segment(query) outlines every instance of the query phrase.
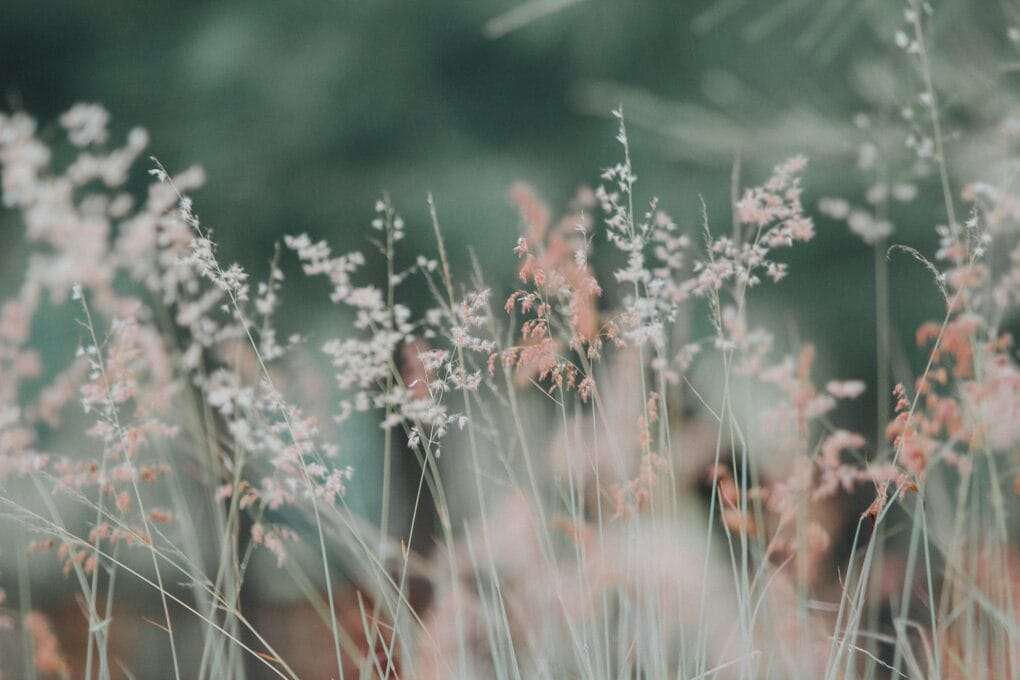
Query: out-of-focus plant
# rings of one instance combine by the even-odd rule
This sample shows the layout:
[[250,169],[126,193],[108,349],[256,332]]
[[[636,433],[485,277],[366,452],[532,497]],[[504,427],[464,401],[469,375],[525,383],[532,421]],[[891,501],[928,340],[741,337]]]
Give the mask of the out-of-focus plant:
[[[149,140],[140,128],[113,145],[104,108],[79,104],[59,118],[67,143],[50,140],[24,112],[0,115],[0,183],[4,205],[19,215],[28,251],[17,290],[0,310],[0,509],[29,541],[12,550],[57,563],[73,586],[85,632],[81,652],[72,656],[33,602],[28,569],[20,568],[17,605],[0,596],[0,634],[20,640],[19,666],[29,676],[118,678],[131,664],[117,637],[135,586],[159,604],[158,631],[173,678],[312,677],[396,678],[735,678],[1014,677],[1020,670],[1014,577],[1020,371],[1008,327],[1020,298],[1019,204],[1009,182],[981,176],[964,185],[949,149],[952,112],[930,50],[934,8],[913,0],[901,8],[891,40],[917,75],[900,108],[861,114],[832,144],[853,148],[867,187],[861,198],[824,197],[817,209],[874,248],[878,438],[847,424],[844,409],[868,389],[862,376],[819,376],[815,344],[780,340],[751,314],[762,289],[797,285],[790,254],[810,251],[819,229],[804,196],[808,159],[793,155],[748,189],[739,162],[732,171],[729,214],[715,216],[701,200],[693,225],[672,218],[658,198],[643,196],[623,109],[614,110],[621,159],[604,170],[597,188],[581,188],[559,221],[531,187],[516,183],[509,195],[520,216],[516,288],[501,294],[477,264],[465,277],[454,269],[435,199],[426,202],[435,256],[406,251],[408,226],[388,196],[376,202],[370,241],[386,271],[381,286],[366,271],[369,258],[302,233],[283,238],[261,283],[225,258],[191,198],[205,180],[199,168],[174,173],[152,158],[143,201],[125,187]],[[322,642],[312,653],[286,648],[253,618],[251,566],[264,556],[304,594]],[[921,365],[894,358],[889,263],[925,268],[943,315],[916,329]],[[359,413],[382,429],[378,526],[352,508],[349,425]],[[288,304],[288,271],[326,282],[338,329],[325,338],[278,329],[277,313]],[[908,208],[936,215],[937,250],[929,256],[896,241]],[[44,314],[61,317],[78,350],[44,360],[35,324]],[[408,518],[395,518],[394,460],[410,460],[416,481]],[[491,30],[498,33],[557,7],[532,3]],[[834,23],[843,6],[830,1],[809,32]],[[402,301],[417,286],[433,300],[424,310]],[[906,151],[893,154],[884,140],[893,133]],[[924,205],[929,185],[939,200]]]

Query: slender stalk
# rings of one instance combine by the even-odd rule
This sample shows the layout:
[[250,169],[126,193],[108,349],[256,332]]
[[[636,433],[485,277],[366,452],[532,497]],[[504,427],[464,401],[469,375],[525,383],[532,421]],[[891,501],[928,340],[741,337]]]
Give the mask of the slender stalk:
[[891,388],[890,383],[890,360],[891,324],[889,304],[889,277],[886,240],[882,239],[874,247],[876,330],[876,401],[877,405],[876,418],[876,448],[881,451],[886,435],[886,427],[889,421]]
[[[154,540],[135,471],[135,467],[126,448],[123,453],[124,462],[130,467],[131,486],[145,533],[145,542],[149,549],[157,583],[160,590],[160,597],[169,641],[175,680],[180,680],[180,669],[172,621],[161,572],[154,548]],[[81,305],[86,317],[86,326],[95,352],[92,358],[99,371],[104,390],[104,417],[108,419],[117,435],[117,444],[123,446],[127,440],[127,431],[121,424],[117,406],[112,394],[113,387],[107,374],[106,365],[90,311],[84,296],[81,296]],[[92,610],[95,610],[95,594],[93,590],[92,595]],[[98,561],[95,568],[98,572]]]
[[[308,470],[305,451],[302,446],[302,440],[297,434],[289,408],[283,403],[258,344],[253,335],[252,326],[247,317],[234,290],[227,284],[220,287],[228,297],[230,308],[238,320],[251,347],[262,377],[272,394],[277,396],[276,406],[294,445],[300,448],[298,458],[302,476],[307,486],[318,538],[318,544],[324,579],[328,597],[331,619],[330,625],[333,641],[334,652],[340,680],[344,680],[344,673],[333,590],[332,577],[323,533],[321,515],[315,487]],[[194,215],[189,215],[188,221],[199,238],[208,239]],[[157,165],[180,200],[185,200],[162,165],[157,160]],[[226,277],[217,259],[213,259],[211,263],[218,281],[225,281]]]
[[960,227],[956,218],[953,196],[951,188],[940,113],[938,96],[934,84],[931,66],[922,23],[924,14],[924,9],[920,0],[909,0],[912,9],[911,20],[918,51],[923,79],[931,116],[936,162],[938,167],[944,202],[950,229],[955,239],[959,239]]

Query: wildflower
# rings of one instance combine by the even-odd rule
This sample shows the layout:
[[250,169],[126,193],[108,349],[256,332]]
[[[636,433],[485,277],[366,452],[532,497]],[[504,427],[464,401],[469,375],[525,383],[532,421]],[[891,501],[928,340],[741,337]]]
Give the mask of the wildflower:
[[816,487],[812,494],[812,498],[816,500],[830,496],[841,490],[847,493],[853,492],[855,485],[860,479],[859,471],[855,467],[845,464],[842,460],[842,453],[847,450],[862,449],[866,444],[865,440],[861,435],[843,430],[837,430],[822,441],[821,446],[821,455],[818,461],[820,476]]
[[814,238],[814,226],[812,220],[803,213],[799,175],[806,165],[806,158],[796,157],[776,166],[771,177],[763,185],[745,190],[735,207],[735,217],[738,222],[752,228],[756,235],[752,241],[737,242],[727,236],[720,236],[709,244],[707,260],[697,261],[694,266],[695,276],[683,285],[684,291],[699,297],[717,293],[728,285],[733,286],[735,295],[742,296],[745,288],[758,285],[761,281],[759,272],[763,270],[775,282],[785,277],[786,266],[771,259],[772,251]]
[[267,526],[261,523],[255,523],[252,528],[252,540],[256,544],[264,547],[274,555],[278,567],[283,565],[287,558],[287,554],[285,546],[285,541],[296,539],[296,535],[288,529],[278,526]]
[[861,381],[853,380],[851,381],[831,381],[827,383],[826,390],[834,397],[838,399],[854,399],[860,396],[865,390],[865,384]]
[[861,210],[852,210],[847,218],[847,223],[851,231],[861,237],[867,244],[872,245],[880,241],[888,238],[892,232],[892,224],[886,220],[880,220]]
[[41,613],[33,611],[25,614],[24,619],[24,626],[32,640],[33,662],[37,671],[42,674],[52,674],[62,678],[70,678],[70,668],[61,650],[59,642],[47,617]]
[[107,127],[109,115],[104,108],[96,104],[78,104],[60,116],[60,123],[68,132],[68,137],[72,144],[79,147],[84,147],[96,144],[101,144],[107,141]]
[[126,492],[122,492],[117,494],[115,502],[118,510],[123,513],[127,512],[131,506],[131,500],[130,495]]
[[157,508],[149,510],[149,520],[156,524],[170,524],[173,520],[173,516],[171,512],[164,509]]
[[884,510],[887,502],[888,482],[882,481],[876,485],[876,497],[864,512],[862,518],[869,518],[877,520]]

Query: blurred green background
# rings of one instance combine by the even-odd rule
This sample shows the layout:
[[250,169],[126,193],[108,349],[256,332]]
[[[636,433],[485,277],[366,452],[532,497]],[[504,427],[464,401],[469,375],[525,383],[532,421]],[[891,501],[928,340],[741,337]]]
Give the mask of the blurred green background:
[[[916,75],[893,41],[905,4],[867,0],[785,0],[763,3],[746,0],[551,0],[523,3],[534,19],[497,38],[493,29],[511,28],[521,0],[155,2],[151,0],[92,2],[6,0],[0,13],[0,90],[7,109],[23,109],[49,123],[76,101],[98,101],[110,109],[118,134],[140,124],[152,133],[151,152],[173,169],[200,162],[208,171],[209,183],[195,198],[199,215],[214,229],[224,258],[238,261],[259,275],[282,234],[305,232],[330,240],[338,251],[363,247],[375,197],[388,191],[410,226],[407,252],[433,252],[425,205],[426,192],[434,192],[456,266],[466,276],[468,245],[474,248],[498,296],[512,287],[518,221],[505,192],[515,179],[532,182],[555,209],[620,156],[609,111],[621,102],[630,121],[640,196],[657,195],[681,225],[698,225],[702,194],[717,225],[728,225],[729,173],[739,156],[747,185],[759,181],[774,161],[802,152],[813,158],[806,184],[807,204],[836,191],[858,201],[869,180],[854,170],[855,149],[866,137],[850,123],[858,111],[889,122],[918,92]],[[819,239],[792,254],[790,279],[757,292],[751,308],[788,343],[810,339],[820,346],[820,377],[873,378],[875,340],[871,250],[842,226],[819,218]],[[981,127],[987,99],[963,99],[982,87],[969,73],[1009,46],[1004,29],[1016,18],[1007,2],[939,2],[932,34],[940,81],[955,95],[945,101],[952,131]],[[892,262],[893,317],[904,348],[918,322],[939,313],[939,297],[923,269],[902,259]],[[894,216],[896,240],[931,253],[940,204],[935,181],[922,180],[919,203]],[[323,291],[292,279],[285,306],[292,320],[333,318]],[[4,282],[16,276],[21,224],[9,212],[1,213]],[[902,130],[884,138],[892,178],[909,178],[910,161]],[[859,426],[870,433],[874,391],[852,407]],[[603,255],[598,267],[607,273],[615,260]]]

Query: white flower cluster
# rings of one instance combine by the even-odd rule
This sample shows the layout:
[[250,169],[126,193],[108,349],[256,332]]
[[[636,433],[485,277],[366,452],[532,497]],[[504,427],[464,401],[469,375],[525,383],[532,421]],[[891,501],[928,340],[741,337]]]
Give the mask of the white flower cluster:
[[[336,386],[346,395],[340,402],[336,420],[341,423],[355,413],[384,408],[386,414],[380,425],[386,429],[406,424],[410,427],[427,426],[434,434],[443,432],[452,418],[441,401],[441,394],[446,388],[446,382],[435,379],[442,369],[454,374],[445,354],[441,367],[435,365],[435,355],[419,380],[406,381],[395,359],[402,347],[414,347],[420,336],[434,338],[435,332],[428,320],[414,320],[409,308],[392,300],[396,288],[413,272],[429,273],[436,269],[436,262],[419,257],[410,268],[399,271],[395,268],[395,243],[404,238],[404,221],[394,210],[387,199],[376,202],[372,227],[385,234],[385,241],[377,244],[389,263],[388,291],[371,285],[359,286],[354,283],[354,276],[366,260],[359,251],[335,257],[325,241],[314,242],[305,234],[285,237],[285,245],[298,255],[306,275],[327,277],[332,285],[331,301],[354,312],[353,326],[360,334],[350,337],[329,339],[321,348],[331,358]],[[468,298],[461,307],[461,321],[452,330],[454,341],[469,349],[482,345],[483,341],[472,337],[467,330],[482,301]],[[411,362],[419,362],[418,357],[412,356]],[[434,321],[438,314],[429,314]]]
[[786,265],[770,259],[773,250],[791,246],[796,242],[805,242],[814,238],[814,225],[810,218],[805,215],[801,201],[800,175],[806,166],[806,159],[797,156],[775,167],[772,175],[765,184],[746,190],[735,206],[735,221],[744,228],[739,238],[722,236],[709,240],[707,258],[694,263],[695,276],[686,283],[684,289],[695,296],[714,295],[728,286],[738,299],[745,289],[760,284],[762,273],[776,283],[786,276]]

